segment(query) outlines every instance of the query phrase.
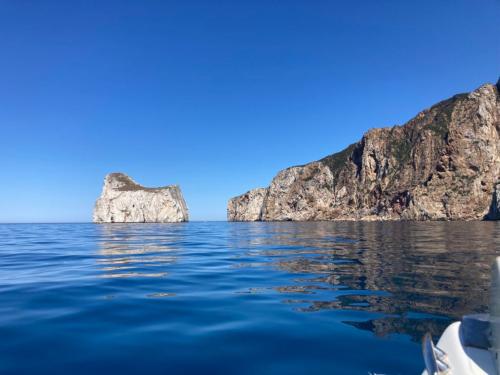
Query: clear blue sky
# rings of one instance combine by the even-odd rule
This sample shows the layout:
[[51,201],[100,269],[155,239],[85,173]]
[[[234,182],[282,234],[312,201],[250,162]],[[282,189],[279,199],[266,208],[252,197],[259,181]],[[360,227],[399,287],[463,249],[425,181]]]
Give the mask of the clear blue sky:
[[422,109],[453,94],[473,89],[483,83],[496,81],[500,72],[500,2],[496,0],[423,0],[413,1],[387,0],[317,1],[311,0],[101,1],[48,1],[0,0],[0,222],[39,221],[90,221],[94,201],[99,195],[105,173],[122,170],[144,185],[181,184],[193,220],[225,220],[227,199],[254,187],[265,186],[280,169],[314,160],[340,150],[358,139],[369,128],[403,123]]

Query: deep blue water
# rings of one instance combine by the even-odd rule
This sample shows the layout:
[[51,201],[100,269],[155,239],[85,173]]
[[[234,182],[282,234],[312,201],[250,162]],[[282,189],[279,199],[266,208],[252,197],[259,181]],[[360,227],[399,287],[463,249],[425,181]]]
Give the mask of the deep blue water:
[[369,374],[416,374],[421,372],[420,339],[427,330],[438,336],[451,320],[465,313],[485,311],[487,307],[490,262],[500,253],[500,223],[485,222],[465,223],[192,223],[182,224],[132,224],[128,225],[58,224],[24,224],[0,225],[0,374]]

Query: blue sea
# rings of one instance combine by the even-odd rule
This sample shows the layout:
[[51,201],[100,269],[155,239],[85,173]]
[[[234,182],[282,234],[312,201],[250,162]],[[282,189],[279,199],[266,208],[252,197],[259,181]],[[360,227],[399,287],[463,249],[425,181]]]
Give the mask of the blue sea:
[[365,223],[355,222],[265,223],[192,222],[180,224],[0,224],[0,374],[308,374],[418,374],[423,370],[420,339],[427,331],[438,337],[449,323],[463,314],[487,311],[490,264],[500,253],[500,222],[427,222]]

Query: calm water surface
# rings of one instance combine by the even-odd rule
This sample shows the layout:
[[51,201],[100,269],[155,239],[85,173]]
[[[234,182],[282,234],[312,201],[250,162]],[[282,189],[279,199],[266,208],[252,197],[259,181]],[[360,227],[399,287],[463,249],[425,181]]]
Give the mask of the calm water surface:
[[183,224],[105,225],[81,224],[0,225],[0,374],[369,374],[418,374],[423,366],[420,351],[420,339],[427,330],[438,336],[449,322],[465,313],[486,311],[488,300],[489,268],[495,255],[500,255],[500,223],[192,223]]

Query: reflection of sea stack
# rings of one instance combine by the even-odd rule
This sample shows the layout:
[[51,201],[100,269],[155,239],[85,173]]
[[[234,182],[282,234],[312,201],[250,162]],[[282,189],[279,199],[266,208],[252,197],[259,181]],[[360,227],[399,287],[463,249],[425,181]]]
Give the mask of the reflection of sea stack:
[[149,188],[139,185],[128,176],[122,173],[111,173],[106,176],[103,189],[100,197],[96,202],[93,214],[93,221],[97,223],[123,223],[127,222],[136,223],[144,223],[151,222],[155,223],[178,222],[188,221],[188,210],[180,189],[177,185],[154,188]]

